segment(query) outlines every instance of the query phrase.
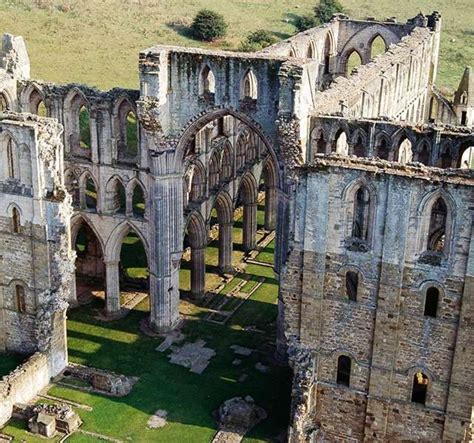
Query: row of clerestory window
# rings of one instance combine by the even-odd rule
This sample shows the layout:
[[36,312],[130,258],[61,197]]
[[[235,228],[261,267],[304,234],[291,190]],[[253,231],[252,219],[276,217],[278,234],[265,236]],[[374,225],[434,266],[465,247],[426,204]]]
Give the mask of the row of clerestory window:
[[[428,288],[425,293],[424,316],[428,317],[437,318],[439,299],[440,293],[438,288],[433,286]],[[354,271],[347,271],[345,275],[345,293],[349,301],[357,302],[359,289],[359,274]]]
[[[411,397],[411,401],[414,403],[425,404],[426,402],[429,384],[429,379],[423,372],[417,371],[414,375],[413,379]],[[349,387],[351,384],[351,373],[352,361],[350,357],[346,355],[339,355],[337,362],[336,384],[337,384]]]
[[[257,100],[258,96],[258,84],[256,76],[250,68],[244,75],[241,82],[240,98],[243,100]],[[200,96],[213,95],[216,93],[216,82],[215,77],[211,69],[207,65],[201,70],[199,89]]]

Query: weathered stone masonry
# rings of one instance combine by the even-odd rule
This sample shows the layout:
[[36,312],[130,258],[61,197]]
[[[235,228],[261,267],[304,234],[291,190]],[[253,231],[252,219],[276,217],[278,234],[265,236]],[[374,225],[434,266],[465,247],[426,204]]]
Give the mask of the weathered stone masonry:
[[[242,205],[245,250],[255,245],[257,194],[265,190],[265,226],[277,232],[275,270],[280,281],[278,351],[294,368],[293,410],[290,437],[293,441],[413,439],[468,439],[472,404],[472,203],[473,89],[471,71],[467,68],[452,103],[435,88],[442,17],[436,12],[428,16],[420,14],[403,24],[396,21],[352,20],[340,14],[327,23],[253,54],[156,46],[139,53],[140,90],[115,89],[104,92],[79,84],[57,85],[29,79],[29,60],[22,38],[4,34],[0,56],[0,239],[6,247],[0,253],[0,347],[46,358],[49,370],[33,383],[38,390],[49,376],[63,369],[67,359],[64,325],[65,301],[77,302],[71,266],[74,255],[69,249],[84,228],[89,246],[76,260],[76,272],[106,281],[106,314],[115,315],[120,309],[119,263],[122,240],[133,231],[144,244],[150,272],[150,326],[163,332],[179,325],[179,269],[184,247],[191,248],[191,292],[198,298],[205,286],[205,251],[215,210],[219,232],[219,269],[231,273],[233,210]],[[34,364],[25,366],[26,378],[13,377],[10,381],[22,402],[33,392],[21,388]],[[363,64],[349,73],[349,57],[357,52]],[[384,53],[375,54],[375,40],[383,41]]]

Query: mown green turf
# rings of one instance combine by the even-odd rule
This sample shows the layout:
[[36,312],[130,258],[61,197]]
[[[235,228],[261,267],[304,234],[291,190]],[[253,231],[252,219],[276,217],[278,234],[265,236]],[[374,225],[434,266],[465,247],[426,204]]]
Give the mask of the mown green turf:
[[[139,321],[148,314],[147,303],[143,302],[126,318],[118,321],[105,323],[94,319],[95,304],[79,308],[68,313],[68,330],[69,356],[71,361],[140,377],[131,394],[121,399],[83,392],[74,388],[56,386],[49,390],[49,394],[92,406],[92,412],[76,409],[84,421],[82,429],[133,442],[165,441],[170,442],[209,442],[216,431],[216,424],[212,414],[224,400],[236,396],[250,395],[268,412],[269,417],[248,434],[247,442],[268,441],[286,428],[288,422],[290,377],[288,370],[282,367],[272,366],[268,374],[263,374],[254,369],[258,361],[268,364],[260,352],[248,357],[240,357],[244,362],[239,366],[232,365],[235,356],[230,347],[233,343],[257,349],[274,336],[274,324],[277,314],[277,286],[271,269],[260,266],[250,265],[247,272],[250,276],[265,275],[268,280],[239,309],[226,326],[211,324],[201,319],[205,311],[197,308],[182,328],[188,343],[201,338],[218,353],[202,375],[193,374],[183,367],[171,364],[165,354],[154,351],[162,339],[146,337],[139,332]],[[151,430],[146,427],[147,420],[157,409],[165,409],[168,413],[168,424],[160,430]],[[2,431],[22,439],[25,434],[19,429],[22,423],[12,422]],[[67,440],[74,442],[92,442],[97,440],[87,436],[78,434]],[[245,326],[255,326],[267,334],[244,331]],[[242,373],[249,374],[244,383],[237,382]]]
[[[317,1],[311,0],[224,0],[210,2],[206,0],[141,0],[137,1],[119,0],[2,0],[0,4],[0,32],[8,32],[26,37],[31,59],[33,77],[58,82],[82,82],[104,88],[111,88],[117,86],[138,88],[138,77],[137,63],[139,51],[156,44],[175,44],[187,46],[200,46],[236,49],[249,33],[258,29],[267,29],[279,38],[286,38],[295,32],[294,22],[298,15],[310,13]],[[340,0],[351,16],[361,18],[372,16],[381,19],[395,15],[401,20],[414,16],[420,11],[427,13],[437,10],[442,13],[444,30],[441,45],[441,60],[438,85],[456,87],[464,65],[474,62],[474,34],[472,23],[474,4],[473,0],[419,0],[415,2],[408,0],[391,1],[385,0]],[[229,24],[228,35],[223,40],[213,43],[203,43],[193,40],[186,28],[198,10],[204,8],[210,8],[223,14]]]

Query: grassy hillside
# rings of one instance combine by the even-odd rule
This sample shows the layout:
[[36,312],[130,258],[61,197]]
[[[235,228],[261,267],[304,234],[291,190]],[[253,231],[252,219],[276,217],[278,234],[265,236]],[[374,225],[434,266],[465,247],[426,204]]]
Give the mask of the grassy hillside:
[[[0,33],[7,32],[26,37],[32,64],[32,76],[56,82],[83,82],[103,88],[110,88],[116,86],[137,87],[137,55],[140,50],[157,43],[197,46],[203,45],[187,37],[185,27],[199,9],[207,7],[223,13],[229,24],[228,36],[224,41],[207,45],[232,49],[237,48],[241,40],[251,31],[262,28],[270,30],[280,38],[285,38],[295,32],[293,24],[295,16],[309,13],[316,2],[314,0],[97,0],[0,0]],[[444,25],[438,85],[456,87],[465,64],[474,64],[474,2],[470,0],[400,0],[396,2],[385,0],[341,0],[352,17],[364,17],[371,15],[381,19],[395,15],[401,20],[414,15],[420,11],[427,13],[437,9],[442,14]]]

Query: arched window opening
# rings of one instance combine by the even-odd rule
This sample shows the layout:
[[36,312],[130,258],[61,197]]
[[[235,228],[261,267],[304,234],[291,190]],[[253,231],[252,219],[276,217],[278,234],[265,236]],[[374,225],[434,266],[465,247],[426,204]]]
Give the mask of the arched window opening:
[[338,135],[336,137],[335,150],[337,154],[344,155],[348,155],[348,150],[347,135],[344,131],[340,131]]
[[437,118],[438,110],[438,102],[436,98],[434,97],[432,97],[430,101],[429,114],[429,121],[431,122],[435,122]]
[[421,372],[416,372],[414,375],[412,391],[411,401],[415,403],[424,404],[426,403],[427,392],[429,381],[427,376]]
[[369,191],[364,187],[360,187],[357,191],[355,196],[354,205],[354,217],[352,231],[352,236],[359,239],[364,240],[368,240],[369,224],[369,218],[370,196]]
[[441,156],[441,167],[444,168],[452,168],[453,158],[451,154],[451,151],[449,147],[447,147],[444,151]]
[[386,52],[387,48],[386,42],[385,41],[382,36],[378,35],[372,40],[370,54],[371,59]]
[[117,179],[114,186],[113,193],[113,208],[115,213],[122,214],[126,214],[126,196],[125,189],[122,183]]
[[0,112],[4,112],[9,110],[9,106],[8,101],[6,97],[3,93],[0,93]]
[[464,150],[462,154],[460,162],[460,168],[463,169],[474,169],[474,146],[471,146]]
[[215,77],[211,69],[206,65],[202,71],[201,74],[201,78],[200,93],[201,95],[206,94],[215,94]]
[[399,163],[404,164],[410,163],[412,160],[413,155],[412,150],[412,145],[410,141],[406,138],[401,142],[401,143],[399,147],[398,160]]
[[430,317],[436,318],[437,316],[438,305],[439,297],[439,292],[438,288],[434,287],[429,287],[426,293],[424,312],[424,315]]
[[379,142],[376,149],[377,154],[376,154],[378,158],[385,160],[388,160],[389,154],[389,150],[387,140],[383,137],[382,137]]
[[365,147],[364,145],[362,136],[358,136],[358,137],[353,149],[353,154],[359,157],[364,157],[365,155]]
[[81,148],[90,149],[91,145],[90,117],[90,114],[87,108],[84,105],[79,108],[79,126],[80,146]]
[[8,178],[18,178],[17,155],[16,145],[12,139],[9,136],[7,139],[7,170]]
[[425,165],[429,165],[430,161],[430,153],[428,145],[425,143],[424,142],[418,154],[418,162],[419,162]]
[[331,40],[329,32],[326,37],[324,49],[324,74],[328,74],[330,71],[330,67],[331,47]]
[[212,155],[209,165],[209,187],[210,189],[216,187],[219,183],[219,154],[220,153],[216,152]]
[[224,151],[223,157],[222,159],[221,176],[221,180],[223,181],[227,181],[231,179],[233,174],[232,167],[232,152],[230,147],[228,145]]
[[92,178],[88,177],[86,181],[85,196],[85,200],[86,208],[96,210],[97,208],[97,192],[95,184]]
[[135,157],[138,153],[138,127],[136,115],[133,111],[129,111],[126,116],[126,138],[127,152],[129,156]]
[[357,51],[353,50],[350,54],[347,59],[346,66],[346,76],[352,75],[357,68],[361,65],[362,65],[362,61],[361,57]]
[[247,142],[246,142],[248,138],[246,134],[242,134],[239,138],[239,139],[236,146],[236,169],[238,170],[242,169],[245,165],[246,157],[246,152]]
[[48,112],[45,104],[42,100],[38,103],[37,107],[36,114],[41,117],[48,117]]
[[190,195],[190,201],[199,201],[204,198],[205,194],[205,180],[204,173],[201,167],[197,166],[194,166],[192,177]]
[[447,207],[445,201],[440,196],[436,201],[433,206],[431,211],[429,231],[428,244],[428,250],[437,252],[441,252],[444,250],[445,244],[446,227],[447,219]]
[[80,199],[79,188],[78,182],[72,171],[67,171],[65,174],[65,185],[68,192],[71,195],[72,199],[72,203],[74,207],[78,207],[80,203]]
[[253,164],[254,162],[257,158],[257,154],[258,148],[257,150],[256,140],[252,139],[250,145],[248,145],[246,153],[246,163],[249,164]]
[[12,223],[13,233],[17,233],[16,234],[20,233],[21,227],[21,222],[20,213],[18,209],[14,207],[12,210]]
[[137,184],[133,190],[132,201],[133,213],[134,217],[143,218],[145,214],[145,199],[143,190],[141,186]]
[[18,284],[16,285],[15,286],[15,291],[16,301],[17,311],[20,313],[25,313],[26,311],[26,301],[24,288],[22,285]]
[[317,153],[321,154],[325,154],[326,152],[326,142],[324,138],[324,133],[323,135],[322,131],[317,141]]
[[258,89],[257,80],[255,75],[250,69],[244,77],[243,81],[242,94],[242,99],[249,99],[256,100],[258,96]]
[[312,59],[316,58],[315,50],[314,45],[311,41],[310,44],[308,46],[307,53],[307,57],[308,59]]
[[345,278],[346,294],[349,300],[353,301],[357,301],[357,296],[359,281],[359,277],[357,272],[352,271],[348,271],[346,274]]
[[467,93],[464,91],[461,96],[460,99],[460,104],[465,105],[467,104],[468,98]]
[[346,386],[350,386],[351,366],[351,361],[350,357],[344,355],[338,356],[337,371],[337,375],[336,380],[337,384],[341,384]]

